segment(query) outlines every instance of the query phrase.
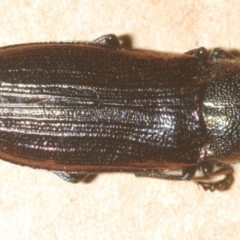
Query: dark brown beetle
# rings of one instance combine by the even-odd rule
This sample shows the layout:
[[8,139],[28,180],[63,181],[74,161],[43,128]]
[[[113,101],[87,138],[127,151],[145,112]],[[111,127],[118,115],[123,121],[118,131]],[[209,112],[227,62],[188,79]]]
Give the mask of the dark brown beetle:
[[[38,43],[17,45],[0,48],[0,158],[13,163],[52,171],[67,181],[78,182],[89,174],[105,172],[134,172],[136,176],[142,176],[178,180],[192,180],[207,190],[223,190],[228,188],[233,180],[233,169],[229,164],[239,161],[240,147],[239,109],[240,91],[240,62],[236,60],[228,53],[216,48],[209,55],[205,48],[196,49],[183,54],[173,54],[123,49],[115,35],[110,34],[101,37],[90,43]],[[196,178],[195,173],[198,168],[202,169],[202,176]],[[221,179],[214,180],[215,175],[222,175]],[[175,174],[175,170],[182,174]]]

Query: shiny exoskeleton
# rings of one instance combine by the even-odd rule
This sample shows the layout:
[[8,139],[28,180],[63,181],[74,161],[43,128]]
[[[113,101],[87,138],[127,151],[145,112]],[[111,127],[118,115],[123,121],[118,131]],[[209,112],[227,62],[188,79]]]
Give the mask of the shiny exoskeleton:
[[[137,176],[141,176],[180,180],[192,180],[207,190],[223,190],[228,188],[233,180],[233,171],[229,164],[239,161],[240,145],[239,117],[240,83],[240,62],[236,60],[228,53],[220,49],[215,49],[209,54],[205,48],[194,49],[184,54],[159,53],[148,51],[122,49],[116,36],[111,34],[100,37],[91,43],[37,43],[0,47],[0,159],[21,165],[50,170],[69,182],[78,182],[91,173],[110,172],[134,172]],[[198,168],[202,168],[202,176],[194,176]],[[219,175],[223,176],[219,181],[212,178]]]

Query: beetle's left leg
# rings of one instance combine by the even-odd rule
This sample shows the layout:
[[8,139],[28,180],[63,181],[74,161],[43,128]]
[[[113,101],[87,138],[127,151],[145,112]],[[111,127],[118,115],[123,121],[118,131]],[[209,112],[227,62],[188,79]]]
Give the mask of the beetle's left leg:
[[231,59],[229,60],[235,59],[233,55],[232,55],[228,52],[219,48],[214,48],[216,49],[213,49],[210,55],[209,60],[213,60],[214,62],[214,60],[223,59]]
[[209,54],[207,50],[203,47],[201,47],[199,48],[190,50],[190,51],[185,52],[185,54],[192,55],[201,58],[205,60],[210,60],[212,61],[220,59],[235,59],[233,55],[226,51],[222,49],[218,48],[213,49],[211,53]]
[[57,171],[53,171],[54,173],[62,179],[68,182],[75,183],[77,183],[85,179],[88,175],[88,174],[76,172],[67,172]]
[[104,35],[96,39],[91,43],[95,44],[99,44],[103,42],[105,42],[107,46],[114,47],[119,47],[120,45],[119,41],[116,35],[112,34],[106,34],[108,35]]
[[190,51],[185,52],[185,54],[191,55],[201,58],[205,60],[207,60],[209,55],[207,50],[205,49],[207,48],[201,47],[199,48],[190,50]]
[[[180,172],[180,174],[176,174],[176,172],[177,171],[157,171],[149,172],[143,172],[135,173],[135,176],[140,177],[147,177],[163,179],[170,180],[191,180],[194,176],[196,172],[197,168],[196,166],[190,166],[192,167],[187,167],[181,170],[178,170],[177,172]],[[174,174],[172,173],[174,172]]]

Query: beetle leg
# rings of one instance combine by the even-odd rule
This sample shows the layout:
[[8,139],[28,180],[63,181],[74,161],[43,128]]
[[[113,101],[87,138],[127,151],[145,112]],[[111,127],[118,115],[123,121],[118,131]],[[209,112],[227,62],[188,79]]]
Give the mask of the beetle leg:
[[77,183],[85,179],[88,175],[88,174],[81,173],[77,172],[67,172],[57,171],[53,171],[53,173],[54,173],[62,179],[68,182],[75,183]]
[[[196,184],[201,186],[205,191],[208,190],[212,191],[217,190],[221,191],[226,190],[230,187],[234,180],[233,175],[233,168],[229,166],[225,166],[219,169],[214,172],[208,172],[206,175],[204,172],[204,168],[202,168],[202,173],[203,171],[204,176],[200,177],[195,177],[192,179]],[[214,180],[215,176],[216,178],[218,176],[223,176],[225,177],[220,180]]]
[[233,56],[228,52],[219,48],[217,48],[213,49],[209,56],[208,52],[204,47],[200,47],[200,48],[195,49],[185,52],[185,54],[192,55],[201,58],[205,60],[210,60],[212,61],[220,59],[235,59],[234,56]]
[[149,172],[141,172],[135,173],[135,176],[138,177],[147,177],[163,179],[168,180],[191,180],[193,176],[194,176],[197,169],[197,167],[195,166],[191,167],[188,167],[182,170],[177,170],[182,173],[178,175],[177,176],[176,171],[171,171],[165,172],[167,171],[161,171],[155,172],[157,171]]
[[219,48],[214,48],[216,49],[213,49],[210,55],[209,60],[213,60],[212,61],[220,59],[235,59],[230,53],[226,51]]
[[192,55],[203,59],[206,60],[208,59],[208,52],[204,47],[200,47],[200,48],[190,50],[190,51],[185,52],[185,54]]
[[99,44],[103,42],[105,42],[107,46],[114,47],[119,47],[120,45],[119,41],[116,35],[112,34],[106,34],[108,35],[104,35],[96,39],[91,43],[95,44]]
[[133,174],[137,177],[145,177],[156,178],[168,180],[181,180],[182,175],[173,175],[167,174],[161,171],[157,172],[153,171],[155,172],[141,172],[135,173]]
[[189,167],[182,169],[182,179],[180,180],[190,180],[194,177],[197,170],[197,167],[196,166],[193,166]]
[[214,165],[212,162],[208,161],[202,161],[200,165],[201,170],[204,176],[209,176],[211,175],[213,171]]

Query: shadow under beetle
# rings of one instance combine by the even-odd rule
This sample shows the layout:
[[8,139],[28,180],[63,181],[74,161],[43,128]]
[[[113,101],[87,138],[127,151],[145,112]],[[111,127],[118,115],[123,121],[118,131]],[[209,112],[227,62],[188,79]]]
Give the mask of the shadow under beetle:
[[[233,170],[230,164],[240,161],[240,112],[239,108],[240,92],[240,62],[227,52],[216,48],[209,54],[205,48],[194,49],[184,54],[159,53],[148,51],[123,49],[120,45],[117,36],[110,34],[101,37],[90,43],[75,42],[67,43],[35,43],[10,46],[0,48],[0,158],[13,163],[53,171],[65,180],[72,182],[82,181],[88,174],[107,172],[133,172],[136,176],[151,177],[175,180],[192,180],[207,190],[225,190],[233,183]],[[195,176],[197,169],[201,169],[201,176]],[[214,178],[221,175],[221,179]]]

